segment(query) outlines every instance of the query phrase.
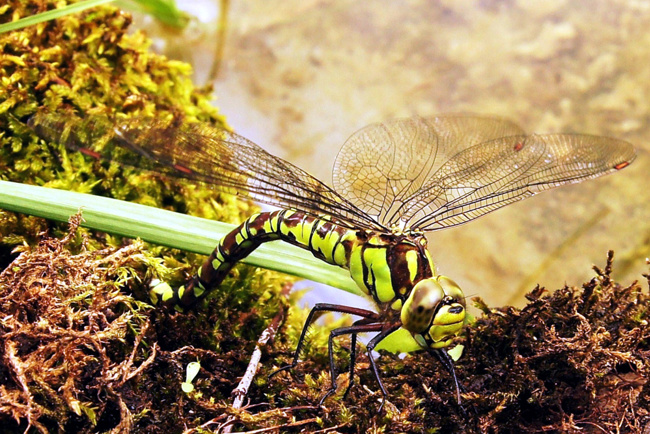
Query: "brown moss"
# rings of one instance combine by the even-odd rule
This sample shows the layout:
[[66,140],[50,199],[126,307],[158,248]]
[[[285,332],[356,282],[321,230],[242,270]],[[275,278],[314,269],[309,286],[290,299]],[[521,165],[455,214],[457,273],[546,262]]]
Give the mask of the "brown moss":
[[[209,306],[204,313],[174,314],[156,310],[128,295],[130,289],[142,286],[141,279],[151,260],[140,242],[122,248],[72,253],[67,248],[74,239],[80,219],[79,215],[72,220],[70,234],[61,240],[46,237],[33,249],[27,249],[0,274],[0,379],[0,423],[7,432],[19,432],[31,428],[40,432],[179,432],[180,427],[203,423],[219,415],[225,416],[229,395],[236,386],[238,375],[245,370],[248,355],[264,324],[253,306],[256,297],[249,297],[248,304],[224,324],[219,307]],[[195,383],[198,393],[187,395],[181,390],[187,364],[200,359],[202,371]],[[248,267],[254,284],[261,289],[273,281],[266,272],[259,273]],[[215,304],[233,301],[214,299]]]
[[610,251],[605,269],[595,268],[596,276],[580,288],[566,287],[544,296],[545,289],[538,287],[528,295],[529,304],[522,309],[506,308],[491,310],[469,330],[467,363],[463,363],[465,383],[473,393],[467,404],[476,408],[480,415],[479,428],[497,427],[499,432],[521,431],[532,432],[554,430],[558,432],[637,432],[650,422],[648,374],[650,370],[650,333],[649,316],[650,296],[637,282],[623,287],[611,279],[613,255]]
[[[65,432],[91,422],[94,426],[113,411],[120,427],[126,430],[132,426],[132,418],[120,391],[123,385],[153,362],[157,352],[157,345],[148,348],[141,340],[151,324],[146,314],[150,307],[120,292],[120,286],[135,276],[131,267],[143,247],[140,242],[116,251],[85,251],[77,255],[72,254],[65,248],[74,236],[80,217],[76,216],[71,222],[72,230],[68,237],[61,240],[46,238],[32,250],[24,251],[0,276],[0,310],[3,315],[0,335],[3,379],[0,396],[0,417],[5,428],[14,425],[31,426],[41,432]],[[10,424],[9,417],[16,422]]]

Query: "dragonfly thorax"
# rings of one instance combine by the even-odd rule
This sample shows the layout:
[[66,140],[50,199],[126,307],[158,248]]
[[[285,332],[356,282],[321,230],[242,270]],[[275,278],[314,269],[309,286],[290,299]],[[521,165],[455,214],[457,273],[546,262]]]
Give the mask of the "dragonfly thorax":
[[392,307],[392,310],[399,311],[416,282],[431,277],[436,273],[427,248],[427,242],[424,236],[401,233],[357,232],[357,240],[351,247],[348,266],[351,276],[361,290],[373,298],[380,308]]

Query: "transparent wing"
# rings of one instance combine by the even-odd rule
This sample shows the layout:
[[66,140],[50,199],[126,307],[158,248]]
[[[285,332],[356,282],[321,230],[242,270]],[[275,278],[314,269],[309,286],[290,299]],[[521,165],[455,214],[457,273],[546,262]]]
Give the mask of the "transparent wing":
[[370,125],[353,134],[345,143],[337,156],[333,170],[333,182],[335,189],[350,201],[388,227],[399,225],[406,212],[407,203],[425,187],[445,163],[462,149],[505,136],[522,135],[523,131],[515,124],[505,119],[464,115],[451,115],[427,118],[414,117]]
[[595,177],[626,167],[635,159],[635,151],[630,144],[616,139],[582,135],[525,135],[519,127],[504,119],[460,115],[431,118],[412,118],[371,125],[354,134],[345,144],[337,157],[333,175],[335,188],[345,197],[385,226],[432,231],[464,223],[504,206],[550,188]]
[[202,123],[189,124],[172,120],[147,119],[139,118],[116,121],[100,116],[92,116],[82,119],[50,113],[42,113],[34,116],[29,122],[40,136],[46,140],[62,142],[71,148],[92,156],[171,175],[208,183],[223,191],[234,194],[248,193],[254,200],[280,207],[297,209],[320,216],[329,216],[337,222],[352,228],[381,230],[385,228],[326,185],[306,172],[286,161],[272,155],[248,140],[234,133]]
[[406,202],[401,216],[409,227],[431,231],[461,224],[514,202],[548,189],[597,177],[627,167],[635,158],[634,148],[629,143],[612,138],[584,135],[556,134],[505,137],[463,149],[445,162],[423,187]]

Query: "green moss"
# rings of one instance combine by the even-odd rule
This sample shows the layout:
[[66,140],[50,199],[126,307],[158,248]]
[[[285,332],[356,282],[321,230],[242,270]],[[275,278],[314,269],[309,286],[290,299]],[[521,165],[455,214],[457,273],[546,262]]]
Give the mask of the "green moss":
[[[141,33],[127,34],[131,17],[114,7],[106,6],[16,31],[0,34],[0,117],[0,179],[102,195],[164,208],[228,222],[237,222],[252,211],[250,204],[195,186],[169,180],[131,168],[91,161],[79,154],[69,154],[58,144],[40,142],[23,122],[39,108],[44,107],[51,111],[73,110],[81,114],[123,112],[157,115],[168,111],[181,112],[187,117],[222,125],[224,121],[210,102],[211,88],[196,89],[191,82],[191,67],[185,63],[172,61],[148,51],[149,42]],[[39,234],[49,225],[39,219],[0,211],[0,242],[10,247],[25,242],[33,244]],[[0,23],[50,9],[61,2],[48,1],[26,2],[14,1],[0,11]],[[92,246],[98,248],[111,239],[101,239]]]
[[[127,34],[130,16],[113,7],[100,7],[78,14],[0,35],[0,102],[0,175],[2,179],[98,194],[167,208],[225,221],[239,221],[248,208],[231,198],[215,194],[207,190],[168,182],[132,169],[98,164],[77,155],[69,155],[55,146],[44,146],[23,123],[40,106],[53,111],[72,109],[80,113],[125,112],[155,115],[169,111],[182,112],[186,117],[223,125],[223,120],[210,102],[211,88],[196,89],[191,82],[191,66],[148,52],[149,41],[140,33]],[[0,16],[0,22],[53,8],[55,1],[31,2],[29,6],[16,0]],[[17,230],[2,228],[3,242],[16,242],[10,235],[18,233],[28,239],[35,234],[30,230],[31,224],[17,224]]]

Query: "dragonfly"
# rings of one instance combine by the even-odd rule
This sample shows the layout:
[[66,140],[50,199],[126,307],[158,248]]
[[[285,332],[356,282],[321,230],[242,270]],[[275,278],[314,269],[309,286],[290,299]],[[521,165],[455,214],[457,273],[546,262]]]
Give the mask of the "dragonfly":
[[228,193],[249,195],[253,200],[278,207],[277,211],[255,213],[224,237],[188,283],[176,288],[164,282],[151,288],[152,302],[183,312],[201,300],[223,281],[233,266],[266,241],[281,240],[305,249],[324,262],[347,270],[361,291],[376,303],[376,311],[330,303],[317,303],[308,315],[291,362],[272,374],[296,367],[309,328],[320,313],[328,311],[351,314],[360,318],[350,325],[332,330],[328,342],[331,386],[319,403],[336,392],[337,371],[332,351],[334,338],[347,334],[351,337],[349,381],[344,397],[353,385],[357,337],[361,333],[376,332],[365,346],[371,368],[382,395],[381,409],[388,395],[379,373],[372,351],[385,338],[400,328],[407,330],[420,347],[438,358],[452,375],[460,404],[460,392],[452,361],[446,350],[466,323],[466,305],[463,291],[451,278],[437,273],[424,233],[457,226],[548,189],[619,171],[632,163],[636,156],[633,145],[614,138],[577,134],[526,134],[518,125],[504,118],[463,114],[403,118],[369,125],[353,134],[343,145],[334,162],[332,187],[234,132],[199,122],[192,123],[176,118],[167,119],[88,117],[71,121],[69,116],[38,112],[29,122],[39,136],[47,141],[58,142],[95,158],[107,158],[178,177],[206,183]]

